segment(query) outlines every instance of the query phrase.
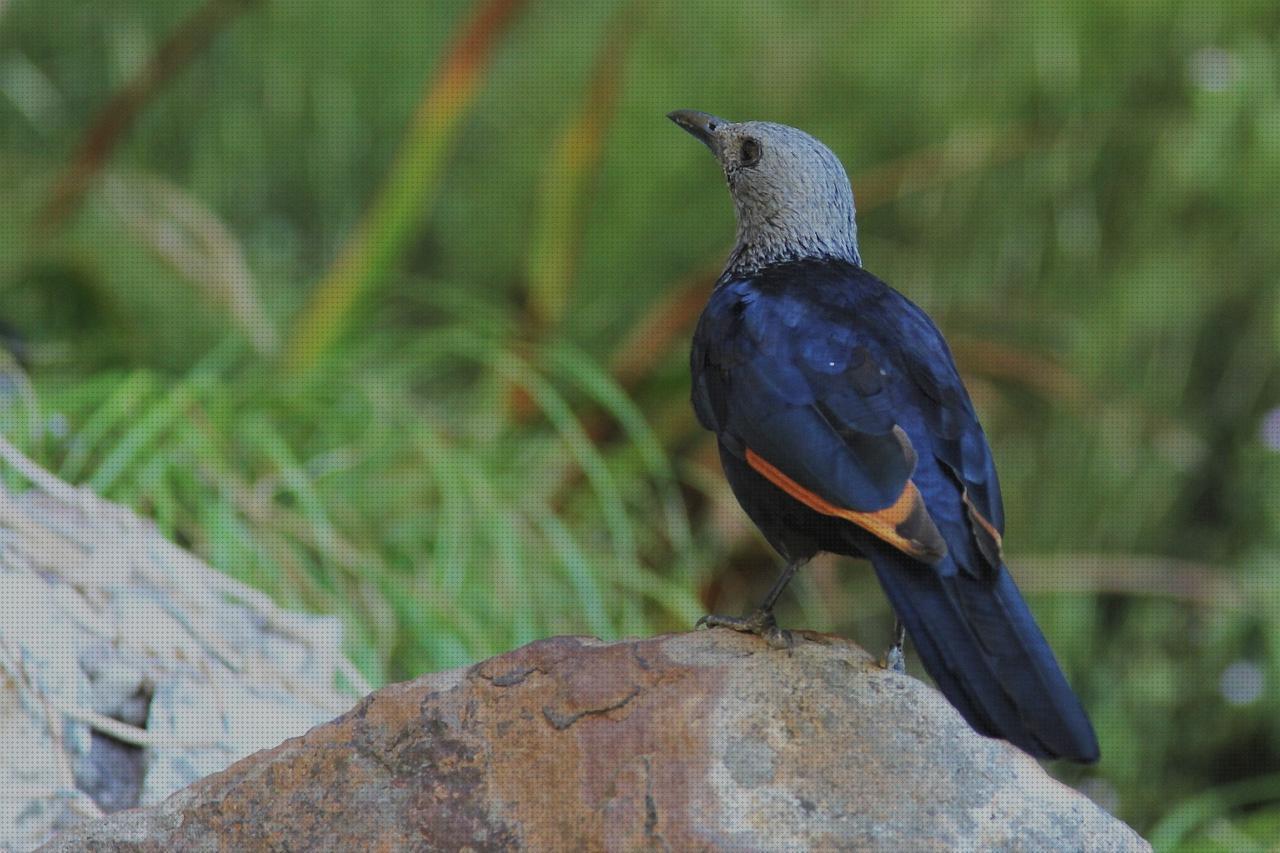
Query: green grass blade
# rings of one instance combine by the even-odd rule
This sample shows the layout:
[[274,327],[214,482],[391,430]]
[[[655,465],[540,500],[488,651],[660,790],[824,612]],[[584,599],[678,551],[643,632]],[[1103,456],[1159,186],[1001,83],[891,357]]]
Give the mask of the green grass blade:
[[439,190],[443,165],[455,132],[478,90],[496,43],[524,4],[524,0],[488,0],[476,6],[469,21],[447,52],[439,69],[430,79],[397,154],[367,214],[316,288],[294,327],[284,355],[284,367],[293,374],[311,370],[340,337],[361,299],[386,277],[395,261],[399,258]]

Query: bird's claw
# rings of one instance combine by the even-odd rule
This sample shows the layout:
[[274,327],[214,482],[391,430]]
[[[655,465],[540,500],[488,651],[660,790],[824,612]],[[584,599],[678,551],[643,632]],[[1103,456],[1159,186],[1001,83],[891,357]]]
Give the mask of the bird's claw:
[[905,656],[901,645],[893,645],[886,652],[884,657],[881,662],[881,666],[890,671],[900,674],[906,674]]
[[697,621],[696,626],[710,628],[723,627],[744,633],[750,633],[759,636],[771,647],[777,649],[790,649],[795,644],[791,632],[780,628],[771,611],[758,610],[748,617],[737,617],[712,614],[705,615]]
[[886,652],[880,664],[886,669],[899,674],[906,674],[904,647],[906,636],[905,624],[899,619],[895,619],[894,632],[894,641]]

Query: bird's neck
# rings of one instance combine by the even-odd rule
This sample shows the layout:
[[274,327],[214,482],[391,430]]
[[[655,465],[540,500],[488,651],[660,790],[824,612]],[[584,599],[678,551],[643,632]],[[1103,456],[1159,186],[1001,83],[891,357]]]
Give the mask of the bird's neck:
[[803,230],[743,229],[740,225],[736,244],[726,263],[725,274],[734,278],[753,274],[766,267],[793,261],[828,259],[845,261],[861,267],[855,232],[829,233],[807,232]]
[[861,266],[857,237],[856,215],[851,192],[846,189],[817,196],[807,196],[788,204],[779,204],[773,196],[762,198],[745,193],[735,193],[736,243],[725,270],[737,274],[751,274],[765,267],[785,262],[813,259],[837,259]]

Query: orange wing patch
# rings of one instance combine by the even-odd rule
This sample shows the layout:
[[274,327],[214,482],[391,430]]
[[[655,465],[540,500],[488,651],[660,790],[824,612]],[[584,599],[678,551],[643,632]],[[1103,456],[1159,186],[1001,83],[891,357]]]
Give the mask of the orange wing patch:
[[866,530],[885,542],[911,556],[929,563],[937,563],[947,552],[946,543],[927,511],[923,499],[914,483],[908,480],[900,496],[888,507],[877,511],[863,512],[839,507],[800,485],[748,447],[745,458],[750,466],[777,487],[814,511],[824,515],[842,518]]
[[963,502],[966,508],[978,548],[993,567],[999,567],[1003,563],[1002,540],[1000,533],[995,527],[975,506],[966,490],[962,495]]

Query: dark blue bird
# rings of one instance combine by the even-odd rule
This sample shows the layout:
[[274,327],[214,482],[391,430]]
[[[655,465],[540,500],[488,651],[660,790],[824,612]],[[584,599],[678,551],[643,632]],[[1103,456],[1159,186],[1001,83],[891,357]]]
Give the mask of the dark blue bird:
[[[791,640],[775,623],[771,608],[797,568],[821,550],[869,558],[898,618],[941,691],[977,731],[1012,742],[1034,756],[1092,762],[1100,755],[1094,732],[1002,559],[1003,510],[992,454],[946,343],[935,325],[919,307],[862,268],[857,246],[854,201],[845,171],[833,153],[809,135],[788,126],[759,122],[732,123],[698,111],[676,111],[668,117],[708,146],[723,166],[737,214],[737,244],[699,321],[692,348],[692,401],[700,423],[716,434],[725,475],[744,510],[786,561],[786,570],[752,617],[706,616],[704,623],[757,633],[779,647]],[[901,669],[901,627],[889,660]]]

